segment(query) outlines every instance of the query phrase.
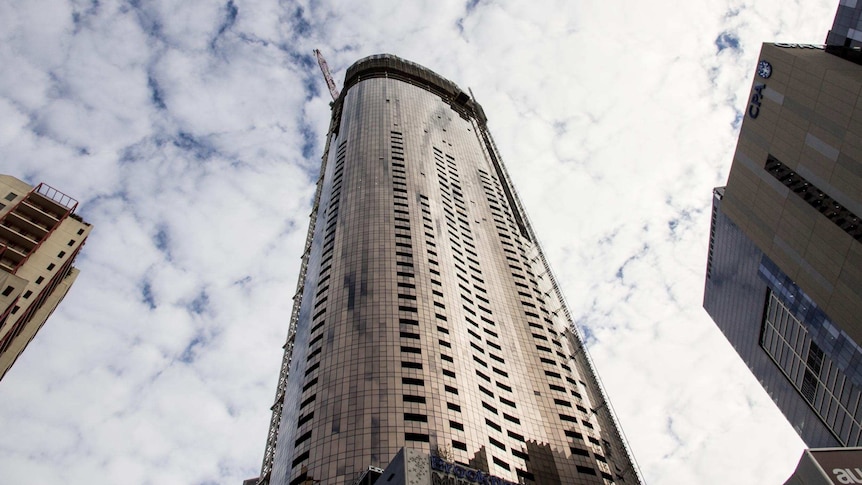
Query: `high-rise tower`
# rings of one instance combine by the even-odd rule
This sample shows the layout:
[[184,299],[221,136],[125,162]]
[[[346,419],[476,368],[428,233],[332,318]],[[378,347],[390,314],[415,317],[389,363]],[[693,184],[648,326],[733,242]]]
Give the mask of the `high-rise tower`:
[[0,175],[0,269],[0,378],[2,378],[65,296],[79,273],[72,265],[92,227],[74,213],[77,201],[45,184],[32,187],[24,182],[8,175]]
[[420,66],[389,54],[362,59],[348,69],[343,89],[332,105],[332,118],[312,213],[260,483],[291,485],[311,483],[350,484],[369,466],[384,468],[404,446],[514,482],[550,484],[640,483],[640,478],[591,363],[489,133],[482,108],[455,84]]
[[809,447],[859,446],[862,442],[862,220],[862,52],[854,47],[775,43],[763,45],[726,187],[715,188],[704,298],[704,307]]

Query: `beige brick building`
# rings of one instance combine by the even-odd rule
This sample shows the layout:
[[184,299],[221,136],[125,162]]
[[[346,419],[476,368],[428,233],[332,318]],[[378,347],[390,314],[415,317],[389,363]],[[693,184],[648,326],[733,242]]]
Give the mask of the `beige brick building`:
[[78,275],[78,271],[72,264],[90,232],[91,226],[74,213],[77,201],[43,183],[35,187],[8,175],[0,175],[0,379],[5,375],[66,294]]

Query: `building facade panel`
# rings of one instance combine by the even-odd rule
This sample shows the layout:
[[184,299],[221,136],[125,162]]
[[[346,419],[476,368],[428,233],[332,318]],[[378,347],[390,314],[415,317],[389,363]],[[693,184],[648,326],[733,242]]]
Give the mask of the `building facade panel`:
[[851,47],[858,47],[862,46],[862,3],[857,0],[841,0],[839,4],[833,24],[827,36],[827,44]]
[[[765,44],[760,58],[772,64],[772,75],[767,79],[755,77],[752,86],[752,97],[759,86],[772,91],[775,78],[782,79],[782,73],[789,73],[783,104],[779,105],[763,96],[757,118],[746,116],[740,135],[740,140],[748,138],[751,131],[767,124],[775,126],[784,116],[795,117],[793,106],[805,106],[814,113],[803,139],[796,134],[796,144],[789,147],[777,129],[768,140],[770,155],[850,211],[859,206],[859,189],[862,179],[849,174],[847,167],[857,170],[862,164],[862,160],[842,157],[842,169],[837,166],[844,140],[859,140],[859,133],[853,133],[848,118],[835,110],[817,110],[817,106],[823,106],[822,100],[831,97],[831,85],[822,84],[828,73],[844,81],[844,88],[838,88],[839,93],[856,92],[856,98],[843,100],[843,105],[858,105],[859,86],[862,81],[862,66],[825,53],[823,49]],[[827,310],[840,306],[862,311],[862,288],[852,288],[850,298],[839,298],[833,303],[833,293],[842,273],[858,274],[862,269],[849,263],[836,252],[824,254],[829,248],[819,249],[815,226],[825,216],[790,189],[777,198],[766,183],[753,186],[740,180],[755,176],[765,182],[774,177],[764,169],[752,171],[736,160],[745,156],[763,167],[766,162],[762,152],[743,153],[747,145],[740,143],[728,181],[725,210],[742,227],[758,226],[767,228],[751,231],[752,239],[774,260],[788,261],[785,272],[798,280],[807,293],[817,296]],[[831,246],[839,248],[859,243],[850,233],[830,231]],[[860,322],[842,321],[848,329],[862,326]],[[770,227],[770,221],[778,221],[777,228]],[[773,153],[785,153],[783,159]],[[803,149],[797,150],[800,141]]]
[[722,210],[724,188],[718,188],[714,194],[711,233],[706,285],[704,293],[704,307],[770,396],[807,443],[820,443],[816,446],[835,446],[840,445],[814,410],[803,400],[799,398],[798,365],[794,373],[786,375],[776,361],[781,361],[781,355],[766,349],[775,349],[781,339],[795,343],[797,352],[806,356],[802,341],[809,337],[800,334],[800,328],[782,328],[783,332],[767,331],[773,327],[764,321],[769,316],[766,305],[772,297],[769,283],[759,273],[764,254],[745,233]]

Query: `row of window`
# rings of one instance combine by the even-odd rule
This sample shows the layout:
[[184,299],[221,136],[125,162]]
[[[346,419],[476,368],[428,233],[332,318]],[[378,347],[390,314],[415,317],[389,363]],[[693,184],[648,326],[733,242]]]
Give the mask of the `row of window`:
[[855,214],[799,174],[792,170],[770,154],[767,159],[764,168],[767,172],[791,190],[811,206],[827,217],[831,221],[845,232],[858,241],[862,241],[862,225],[859,215]]
[[[460,186],[455,163],[453,157],[446,155],[446,161],[448,165],[448,174],[447,174],[439,151],[435,149],[435,159],[443,193],[444,210],[446,213],[446,220],[450,230],[450,235],[455,237],[449,239],[457,245],[457,233],[462,233],[470,231],[466,218],[466,214],[461,210],[457,210],[459,226],[457,231],[455,227],[456,222],[455,216],[451,210],[452,206],[447,203],[451,200],[445,195],[451,195],[456,203],[461,202],[454,190],[460,190]],[[457,256],[463,256],[456,245],[453,245],[454,252],[458,255],[453,255],[456,262],[455,267],[462,274],[466,272],[463,267],[464,265],[477,272],[480,276],[482,271],[478,268],[479,263],[476,259],[468,257],[466,259],[475,265],[465,264],[464,260]],[[479,300],[489,304],[490,302],[479,294],[473,295],[468,288],[459,283],[459,286],[463,292],[461,295],[463,301],[467,304],[473,305],[473,301],[466,295],[474,296]],[[498,381],[493,381],[497,388],[509,393],[513,392],[511,386]],[[489,436],[489,443],[506,452],[506,446],[492,436]],[[513,447],[510,450],[512,454],[526,461],[530,459],[526,454]],[[486,424],[492,429],[502,433],[502,428],[491,420],[486,417]],[[520,441],[524,441],[522,435],[511,430],[507,430],[507,436]],[[495,393],[479,384],[479,390],[493,399]],[[494,462],[507,470],[510,470],[509,465],[498,458],[494,457]],[[468,328],[468,334],[479,342],[482,343],[482,337]],[[483,401],[483,407],[496,415],[497,409]],[[481,366],[487,367],[487,364],[475,354],[472,359]],[[505,419],[515,422],[516,424],[520,424],[520,420],[503,412]],[[499,395],[500,401],[505,404],[516,407],[515,403]],[[555,399],[555,403],[562,406],[571,407],[571,403],[559,399]],[[485,354],[485,350],[471,341],[471,347],[482,354]],[[493,371],[507,378],[509,374],[496,367],[492,367]],[[484,327],[481,329],[491,336],[496,338],[499,335],[495,332]],[[480,370],[476,370],[477,375],[490,383],[491,379],[485,375]],[[594,470],[588,467],[578,467],[583,468],[582,473],[596,474]],[[493,359],[498,360],[501,364],[505,363],[503,359],[489,352],[489,356]],[[486,341],[488,345],[501,351],[500,346],[489,340]],[[504,225],[501,220],[497,220],[498,225],[497,229],[503,231],[507,228],[500,226]],[[462,443],[453,442],[453,447],[457,449],[466,449],[466,447],[458,446]],[[491,315],[491,310],[480,305],[477,305],[480,310],[486,311]],[[463,308],[469,313],[475,315],[475,312],[466,306]],[[510,223],[513,230],[518,231],[513,221],[509,218]],[[469,317],[465,317],[467,321],[478,327]],[[586,413],[586,408],[578,406],[579,410]],[[494,325],[493,321],[483,318],[486,322]],[[467,249],[474,257],[479,257],[474,253]],[[527,305],[535,306],[533,303],[523,302]],[[565,364],[561,364],[565,369],[570,370]],[[519,476],[522,476],[522,470],[518,469]],[[517,260],[510,257],[510,261],[517,262]],[[449,193],[450,183],[453,193]],[[484,292],[485,290],[477,286],[476,288]],[[538,337],[548,340],[543,335]],[[501,234],[502,237],[507,238],[506,234]],[[510,254],[515,254],[514,251],[509,250]],[[598,443],[594,437],[590,439]],[[464,209],[463,205],[458,209]],[[521,269],[518,267],[512,267],[515,269]],[[602,472],[603,475],[611,476]],[[492,210],[495,205],[492,203]],[[601,454],[597,456],[603,458]],[[586,423],[591,427],[593,425]],[[543,311],[547,312],[543,307]]]
[[[345,140],[338,145],[336,153],[336,161],[333,172],[330,195],[325,214],[325,224],[320,266],[320,270],[318,274],[317,289],[312,311],[309,348],[309,353],[306,358],[307,366],[304,375],[306,380],[320,367],[320,361],[310,362],[321,354],[322,348],[321,340],[323,336],[322,332],[318,333],[325,324],[326,306],[328,295],[330,274],[335,245],[335,239],[347,146]],[[299,406],[300,415],[297,421],[297,429],[311,420],[314,415],[313,410],[303,414],[303,410],[316,400],[316,394],[312,394],[302,399]],[[302,388],[301,395],[314,388],[318,381],[317,376],[305,381]],[[311,429],[295,440],[295,450],[311,438]],[[292,466],[295,467],[309,457],[309,451],[305,450],[294,458]]]
[[[36,300],[32,302],[18,318],[13,326],[0,341],[0,353],[4,353],[23,330],[25,325],[31,320],[33,314],[41,308],[48,296],[52,294],[57,285],[63,280],[70,270],[72,262],[70,258],[58,269],[56,275],[49,280],[49,284],[38,293]],[[10,311],[10,315],[17,315],[22,306],[16,304]],[[39,275],[33,283],[40,285],[45,281],[45,277]],[[15,289],[8,286],[3,292],[4,296],[9,296]],[[50,263],[45,269],[52,272],[56,267],[55,263]],[[21,296],[28,299],[32,296],[32,292],[28,290]],[[6,317],[0,324],[1,325],[6,325]]]
[[[499,335],[484,285],[478,254],[467,218],[467,211],[454,158],[435,148],[435,163],[438,169],[446,228],[455,261],[456,275],[471,341],[476,374],[488,386],[478,385],[479,391],[490,398],[497,396],[503,405],[516,410],[515,402],[503,396],[512,391],[505,368],[505,360],[490,349],[503,353],[497,341]],[[400,133],[393,132],[392,143],[393,216],[396,240],[395,253],[399,310],[406,312],[399,317],[402,359],[402,368],[422,370],[422,363],[411,360],[422,353],[421,346],[414,342],[421,339],[419,329],[413,248],[403,146]],[[340,192],[343,165],[337,163],[325,235],[320,277],[313,311],[310,349],[321,342],[327,298],[329,271],[334,244],[335,221],[337,214],[337,196]],[[425,232],[434,307],[437,311],[440,354],[443,363],[454,363],[454,358],[445,352],[453,347],[448,340],[449,324],[441,282],[434,278],[440,276],[434,229],[427,196],[419,196]],[[503,240],[513,274],[523,282],[522,304],[528,316],[541,320],[537,310],[545,314],[544,320],[550,324],[549,312],[532,296],[513,245]],[[516,229],[510,215],[492,203],[498,230],[505,235],[509,227]],[[456,386],[445,385],[447,409],[460,414],[459,393]],[[301,400],[298,427],[310,421],[314,414],[310,407],[316,396],[312,395]],[[483,408],[490,413],[485,425],[490,429],[503,434],[502,426],[489,417],[501,415],[496,406],[483,401]],[[552,338],[539,331],[532,334],[538,341],[550,341],[559,348],[555,353],[565,359],[557,334],[552,328],[546,328]],[[409,372],[402,377],[402,385],[424,387],[425,379],[409,376]],[[404,414],[404,422],[427,423],[428,417],[420,412]],[[421,433],[405,433],[405,440],[427,442],[428,434]],[[404,393],[404,402],[424,404],[425,396]],[[541,295],[534,275],[527,264],[526,272],[537,296]],[[298,436],[294,444],[298,448],[312,437],[309,431]],[[510,439],[523,442],[523,434],[507,428],[506,434]],[[489,443],[499,449],[508,451],[504,443],[489,434]],[[543,357],[541,362],[570,371],[567,365]],[[503,420],[520,426],[519,418],[503,412]],[[528,455],[511,446],[511,455],[528,461]],[[303,392],[313,389],[318,379],[313,377],[303,385]],[[467,451],[467,445],[463,441],[453,440],[453,448]],[[296,456],[294,467],[308,458],[308,450]],[[507,470],[511,469],[508,463],[493,456],[493,462]],[[565,399],[553,399],[560,407],[571,408],[572,404]],[[309,363],[322,352],[319,346],[308,354]],[[306,371],[306,379],[319,366],[319,362],[311,363]],[[451,429],[463,431],[463,424],[450,419]],[[578,422],[574,416],[559,414],[562,421]],[[455,379],[455,372],[444,367],[443,375]],[[550,384],[553,390],[565,392],[565,387]],[[517,469],[518,475],[527,478],[530,473]],[[541,324],[530,321],[530,325],[542,330]],[[577,409],[586,415],[587,410],[578,404]],[[565,380],[574,386],[575,381],[567,376]],[[598,445],[598,440],[589,436],[591,443]],[[522,259],[527,259],[519,243]],[[583,421],[585,427],[593,428],[589,422]],[[484,373],[488,368],[493,379]],[[551,355],[551,348],[542,346]],[[506,204],[496,202],[507,209]]]
[[862,393],[836,364],[821,349],[811,338],[806,327],[774,292],[768,290],[767,294],[760,342],[761,346],[806,400],[814,411],[844,446],[858,446],[862,440]]
[[[486,355],[504,368],[506,360],[485,349],[484,345],[502,352],[502,348],[496,341],[499,333],[486,325],[496,326],[492,318],[493,313],[485,290],[481,267],[468,220],[457,165],[453,156],[444,153],[435,147],[434,152],[435,163],[440,184],[445,219],[457,277],[466,322],[476,329],[483,332],[484,337],[469,327],[466,331],[471,338],[470,345],[474,353],[472,357],[474,364],[486,369],[490,366],[484,359]],[[473,370],[479,378],[511,396],[512,387],[507,381],[508,373],[492,364],[492,371],[503,380],[492,379],[477,367]],[[515,447],[508,449],[505,444],[490,434],[487,439],[490,444],[504,452],[510,451],[512,455],[528,461],[528,456]],[[485,418],[486,427],[503,434],[503,428],[490,418]],[[523,434],[507,429],[506,436],[517,441],[525,442]],[[483,409],[496,416],[501,414],[495,406],[482,401]],[[495,392],[477,383],[478,390],[491,399],[495,399]],[[516,410],[516,402],[499,394],[499,402]],[[511,470],[510,464],[493,455],[492,461],[505,470]],[[504,419],[520,426],[520,419],[503,411]],[[466,451],[466,443],[453,439],[452,448]],[[470,315],[483,322],[481,327]],[[473,308],[478,308],[481,315]]]
[[[551,341],[558,349],[555,353],[565,361],[569,359],[562,351],[562,346],[557,339],[558,333],[553,329],[549,311],[544,306],[544,294],[539,290],[535,275],[530,268],[530,264],[520,262],[529,260],[521,244],[518,244],[521,260],[512,248],[510,241],[518,239],[519,230],[512,217],[503,191],[498,181],[490,176],[483,170],[479,169],[479,174],[494,221],[516,286],[520,287],[518,293],[523,298],[521,302],[528,325],[535,330],[531,334],[537,341],[536,349],[552,355],[552,349],[542,344],[550,340],[544,333],[552,335]],[[540,357],[540,362],[547,365],[562,368],[570,374],[572,370],[567,364],[558,362],[552,358]],[[567,399],[553,398],[554,403],[563,408],[572,408],[572,403]],[[566,394],[565,387],[555,384],[549,379],[548,384],[552,390]],[[545,370],[545,376],[562,380],[562,375],[557,371]],[[560,414],[561,421],[575,423],[579,422],[574,416]],[[594,429],[593,424],[582,418],[581,423],[586,429]],[[586,416],[588,411],[583,405],[575,404],[576,408]],[[581,395],[573,388],[570,393],[580,401]],[[590,442],[599,447],[600,443],[596,438],[589,436]],[[575,380],[567,376],[565,380],[575,388]],[[605,461],[604,456],[596,452],[596,460]],[[526,284],[526,279],[522,271],[528,275],[532,288]],[[541,319],[547,323],[548,327],[543,326],[537,321]],[[535,311],[537,309],[543,313],[545,317],[541,317]],[[572,447],[573,452],[580,449]]]

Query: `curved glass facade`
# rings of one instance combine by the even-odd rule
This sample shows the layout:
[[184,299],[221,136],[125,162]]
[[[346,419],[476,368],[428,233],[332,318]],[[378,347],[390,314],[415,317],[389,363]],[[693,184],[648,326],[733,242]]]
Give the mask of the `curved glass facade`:
[[422,67],[387,54],[360,60],[348,70],[343,93],[333,104],[333,116],[296,302],[268,450],[271,468],[265,459],[262,483],[299,485],[303,483],[350,484],[369,466],[384,468],[404,445],[516,482],[549,484],[640,483],[640,479],[556,285],[486,129],[481,108],[457,86]]

